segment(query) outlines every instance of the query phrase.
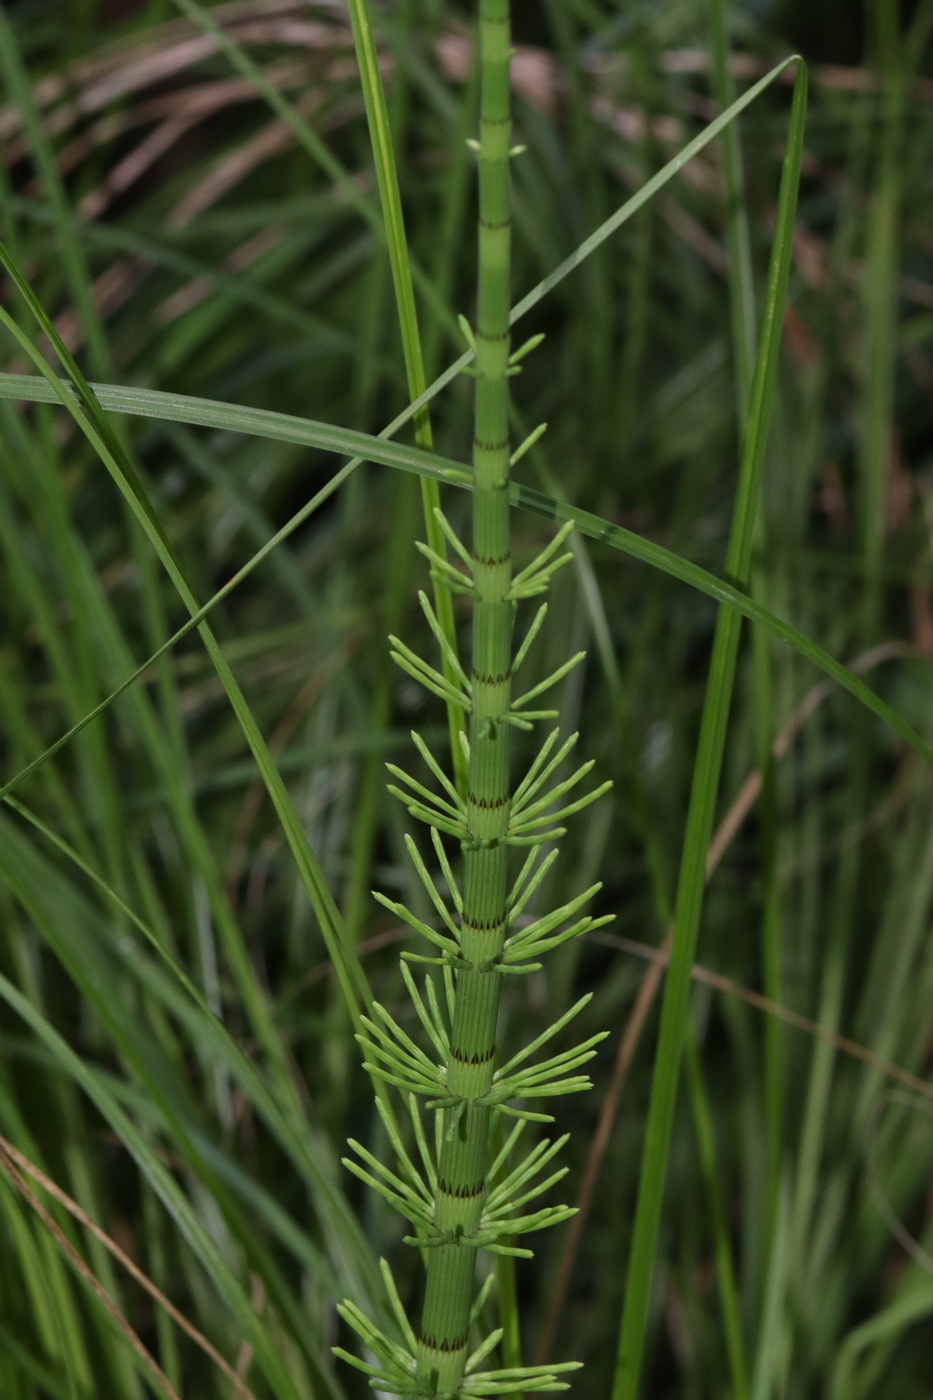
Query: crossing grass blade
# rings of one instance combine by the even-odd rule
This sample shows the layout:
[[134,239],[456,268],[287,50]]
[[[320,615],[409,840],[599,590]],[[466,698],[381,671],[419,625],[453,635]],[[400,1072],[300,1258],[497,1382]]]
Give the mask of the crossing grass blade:
[[[394,265],[399,243],[394,250],[391,243],[401,235],[401,245],[409,283],[415,277],[436,318],[446,323],[449,333],[455,329],[453,318],[445,306],[434,295],[432,282],[422,269],[411,262],[402,224],[382,223],[379,211],[348,170],[317,132],[268,80],[260,67],[197,0],[173,0],[174,4],[181,10],[205,33],[211,35],[234,67],[251,81],[263,98],[289,128],[296,140],[326,174],[340,194],[380,239],[386,242]],[[370,102],[373,78],[368,66],[364,76],[364,94]],[[380,142],[389,139],[387,121],[386,127],[377,129]],[[377,157],[377,172],[380,176],[380,195],[382,164]],[[385,120],[384,100],[378,121]],[[375,80],[381,87],[377,66]],[[373,62],[376,49],[370,44]],[[356,25],[356,17],[351,13],[351,19]]]
[[[372,1002],[369,987],[305,832],[248,705],[210,629],[203,621],[197,626],[248,741],[289,841],[303,884],[317,915],[352,1023],[356,1024],[361,1010]],[[2,247],[0,257],[59,357],[81,404],[65,399],[76,421],[109,470],[191,613],[198,613],[196,600],[134,469],[83,376],[36,299]],[[259,989],[251,983],[246,967],[239,976],[265,1047],[278,1073],[293,1119],[301,1120],[280,1051],[280,1042]],[[5,322],[37,367],[44,369],[44,362],[4,311]]]
[[671,160],[654,175],[571,254],[517,303],[511,313],[510,324],[514,324],[534,307],[660,191],[692,160],[727,129],[731,123],[777,80],[790,66],[803,62],[798,55],[791,55],[753,85],[709,124]]
[[[675,908],[671,960],[664,992],[631,1250],[629,1260],[612,1400],[635,1400],[639,1385],[653,1269],[665,1187],[671,1133],[689,1005],[690,972],[694,959],[703,905],[706,854],[715,811],[741,626],[737,614],[722,610],[717,621],[690,798]],[[727,556],[726,573],[742,586],[748,580],[759,490],[772,406],[799,184],[807,90],[806,68],[801,61],[797,70],[761,330]]]
[[109,1294],[28,1183],[7,1150],[0,1148],[0,1170],[33,1211],[50,1237],[55,1241],[77,1276],[111,1322],[118,1335],[122,1336],[133,1354],[134,1359],[155,1389],[169,1400],[180,1400],[178,1393],[167,1376],[125,1318]]
[[[361,451],[266,543],[208,602],[193,610],[190,620],[107,699],[57,743],[59,747],[105,709],[161,656],[194,628],[344,483],[363,460],[375,460],[468,489],[468,473],[456,462],[352,430],[336,428],[287,415],[192,399],[186,396],[95,384],[90,387],[101,407],[129,413],[139,412],[180,422],[219,426],[290,442],[300,442],[334,451]],[[571,522],[580,533],[649,564],[723,604],[797,651],[887,724],[928,762],[933,762],[933,751],[889,705],[817,644],[737,588],[668,549],[602,517],[512,481],[508,494],[513,504],[559,524]],[[0,375],[0,397],[40,402],[61,402],[71,409],[74,402],[66,385],[49,375],[50,382],[23,375]],[[0,791],[1,797],[39,765],[43,755]]]
[[113,903],[136,927],[171,973],[205,1015],[212,1016],[210,1008],[183,968],[144,921],[126,903],[116,890],[73,849],[33,812],[10,795],[3,799],[10,808],[42,834],[46,839],[80,869]]
[[933,1311],[933,1298],[928,1279],[921,1278],[919,1270],[909,1270],[896,1299],[886,1307],[851,1331],[842,1342],[831,1379],[830,1400],[844,1400],[848,1397],[867,1393],[856,1378],[859,1355],[872,1348],[890,1347],[895,1339],[903,1334],[905,1328],[930,1316]]
[[[461,464],[427,451],[391,441],[388,432],[379,436],[266,410],[157,391],[94,383],[88,386],[100,407],[111,411],[206,427],[213,427],[337,453],[351,454],[357,459],[354,465],[367,460],[412,471],[429,479],[462,483],[469,479],[468,470]],[[0,397],[49,403],[62,402],[67,407],[80,401],[74,387],[54,378],[43,381],[32,377],[6,374],[0,378]],[[396,430],[411,414],[396,419],[391,427]]]
[[[86,264],[51,143],[40,121],[9,23],[4,17],[0,26],[0,58],[18,103],[54,214],[55,224],[64,253],[69,286],[78,310],[95,372],[109,374],[111,363]],[[277,1073],[281,1095],[296,1108],[280,1040],[271,1021],[263,994],[252,975],[239,934],[222,898],[200,830],[178,782],[178,772],[164,753],[164,745],[151,745],[174,793],[181,827],[186,833],[189,851],[196,854],[208,891],[208,898],[224,939],[243,998],[251,1013],[259,1037]],[[106,443],[102,456],[124,487],[124,498],[149,540],[170,553],[168,542],[151,511],[121,436],[104,419],[80,371],[48,317],[12,263],[3,264],[34,315],[38,329],[44,330],[72,384]],[[91,739],[99,745],[94,759],[99,781],[91,785],[109,797],[108,813],[113,835],[109,844],[116,852],[120,827],[114,783],[101,781],[108,768],[108,757],[94,730]],[[49,370],[33,344],[4,312],[4,321],[31,360],[49,380]],[[66,559],[73,553],[66,523],[62,523]],[[110,861],[113,877],[120,879],[120,857],[114,854]],[[138,562],[144,577],[150,577],[151,563],[144,555]],[[149,714],[143,717],[142,731],[151,738],[153,728]],[[163,693],[171,693],[171,679],[162,671]],[[251,724],[245,702],[241,703],[240,715]],[[75,421],[86,430],[88,420],[78,413]],[[183,577],[176,568],[176,582]]]
[[[328,1152],[319,1138],[291,1123],[276,1102],[261,1072],[243,1055],[217,1017],[203,1011],[149,959],[126,941],[4,818],[3,879],[97,1015],[130,1072],[130,1079],[111,1084],[141,1122],[155,1128],[210,1191],[236,1240],[262,1278],[279,1311],[297,1325],[302,1349],[324,1389],[339,1399],[317,1340],[302,1327],[291,1289],[248,1216],[236,1207],[224,1184],[227,1180],[253,1213],[288,1240],[288,1249],[331,1296],[349,1294],[369,1305],[377,1290],[372,1257],[355,1219],[327,1167]],[[210,1131],[192,1102],[189,1084],[156,1045],[147,1027],[132,1016],[129,998],[114,1003],[113,988],[122,971],[152,1000],[159,1002],[184,1030],[201,1063],[224,1065],[307,1187],[327,1247],[328,1263],[281,1209],[271,1211],[264,1192],[251,1184],[210,1140]]]

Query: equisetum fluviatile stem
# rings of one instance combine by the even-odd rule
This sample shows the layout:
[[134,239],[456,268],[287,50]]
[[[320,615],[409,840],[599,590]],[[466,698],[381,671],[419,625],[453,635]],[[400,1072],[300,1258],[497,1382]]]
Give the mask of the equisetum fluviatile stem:
[[[472,839],[465,852],[461,946],[464,959],[486,968],[459,972],[448,1062],[448,1089],[472,1100],[491,1089],[496,1057],[496,1033],[501,977],[490,961],[502,952],[506,929],[508,827],[510,810],[509,725],[499,721],[510,709],[513,616],[508,484],[510,450],[508,416],[510,265],[509,153],[511,131],[509,73],[509,0],[480,0],[481,107],[478,153],[479,207],[474,429],[473,564],[474,587],[469,782],[466,820]],[[459,1385],[466,1361],[476,1259],[474,1249],[457,1244],[430,1250],[418,1356],[420,1377],[433,1389],[448,1393]],[[435,1214],[436,1228],[469,1235],[476,1231],[485,1192],[490,1108],[468,1107],[441,1152]]]
[[[512,658],[516,604],[546,592],[553,574],[572,557],[560,550],[571,526],[560,529],[528,566],[512,574],[509,505],[509,379],[543,337],[535,336],[510,355],[510,49],[509,0],[480,0],[481,102],[477,157],[479,184],[478,287],[475,330],[461,317],[463,331],[475,353],[472,550],[463,546],[439,508],[434,515],[459,563],[421,543],[433,575],[472,600],[472,659],[465,668],[423,593],[421,607],[447,667],[445,676],[398,637],[389,638],[395,662],[430,692],[468,713],[468,794],[462,796],[419,734],[412,737],[435,788],[390,763],[391,791],[427,827],[451,903],[444,898],[413,837],[405,835],[409,856],[441,925],[432,925],[381,892],[374,897],[432,945],[432,956],[406,949],[401,970],[418,1019],[435,1053],[429,1054],[377,1003],[360,1036],[369,1072],[404,1093],[420,1165],[406,1147],[387,1101],[376,1103],[396,1156],[395,1171],[355,1140],[345,1165],[413,1223],[416,1233],[404,1238],[426,1257],[426,1288],[417,1330],[403,1308],[387,1262],[381,1261],[388,1299],[404,1344],[380,1331],[351,1301],[340,1305],[340,1314],[364,1341],[376,1365],[337,1347],[335,1351],[387,1393],[464,1398],[567,1388],[559,1374],[578,1365],[478,1369],[501,1341],[502,1329],[492,1329],[470,1355],[471,1333],[494,1283],[493,1274],[476,1290],[478,1250],[529,1256],[514,1240],[572,1215],[567,1206],[527,1207],[566,1171],[545,1172],[565,1140],[538,1140],[515,1165],[511,1157],[527,1120],[552,1121],[521,1103],[590,1088],[587,1078],[573,1072],[591,1058],[602,1034],[542,1060],[534,1058],[587,1003],[586,996],[503,1065],[498,1060],[496,1035],[502,980],[540,968],[534,958],[608,921],[581,913],[596,885],[556,909],[532,919],[522,913],[556,858],[556,849],[542,859],[542,847],[564,835],[557,823],[601,796],[609,784],[565,801],[593,765],[587,761],[563,779],[559,770],[577,741],[552,730],[514,791],[510,787],[510,736],[513,726],[525,731],[557,711],[529,709],[582,659],[582,652],[514,698],[512,680],[538,635],[547,610],[541,605]],[[494,1112],[520,1120],[490,1158]],[[461,884],[455,875],[443,839],[458,840],[462,856]],[[527,858],[510,887],[509,856],[513,847],[527,848]],[[420,990],[409,967],[412,962],[441,968],[440,981],[429,971]],[[425,1133],[419,1099],[435,1117],[435,1133]]]

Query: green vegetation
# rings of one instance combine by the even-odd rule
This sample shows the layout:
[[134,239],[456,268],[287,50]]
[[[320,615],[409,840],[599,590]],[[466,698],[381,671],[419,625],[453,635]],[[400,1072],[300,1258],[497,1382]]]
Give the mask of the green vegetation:
[[4,372],[0,376],[0,558],[2,565],[0,903],[0,1395],[17,1400],[142,1400],[143,1396],[351,1400],[371,1392],[480,1395],[571,1388],[582,1396],[921,1398],[929,1385],[933,839],[930,818],[933,497],[930,2],[849,7],[609,0],[332,2],[155,0],[132,14],[27,1],[0,14]]

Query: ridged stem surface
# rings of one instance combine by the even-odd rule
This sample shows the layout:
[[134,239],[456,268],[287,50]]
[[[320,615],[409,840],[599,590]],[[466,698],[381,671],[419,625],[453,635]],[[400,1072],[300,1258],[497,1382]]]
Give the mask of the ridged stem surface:
[[[479,150],[479,263],[476,338],[476,390],[474,444],[473,548],[476,595],[473,614],[472,703],[467,820],[472,839],[465,848],[461,945],[464,960],[481,965],[502,951],[506,924],[507,831],[510,811],[509,726],[500,722],[510,706],[513,604],[507,597],[511,581],[510,526],[507,488],[509,468],[508,389],[510,270],[509,150],[511,129],[509,106],[509,0],[480,0],[481,98]],[[462,1377],[466,1359],[470,1309],[474,1297],[475,1249],[467,1244],[450,1244],[430,1249],[419,1351],[419,1378],[441,1394],[455,1390]],[[448,1070],[449,1092],[474,1101],[491,1087],[496,1061],[496,1033],[501,975],[491,968],[459,971]],[[468,1237],[477,1230],[484,1200],[490,1128],[488,1107],[468,1106],[440,1156],[435,1227]]]

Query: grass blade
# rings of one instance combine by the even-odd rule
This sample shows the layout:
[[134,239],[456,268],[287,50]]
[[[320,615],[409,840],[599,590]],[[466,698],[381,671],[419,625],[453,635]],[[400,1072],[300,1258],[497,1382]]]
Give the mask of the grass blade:
[[[89,386],[100,407],[116,412],[208,427],[214,427],[343,454],[407,470],[429,478],[461,484],[470,478],[467,467],[432,453],[358,431],[280,413],[165,392],[94,383]],[[53,377],[45,382],[26,376],[6,374],[0,376],[0,397],[50,403],[63,402],[70,409],[80,401],[75,388]],[[396,430],[410,414],[391,425]]]
[[832,1377],[830,1393],[831,1400],[848,1400],[855,1395],[862,1396],[867,1392],[853,1384],[859,1354],[874,1344],[902,1333],[905,1328],[929,1316],[933,1309],[933,1292],[927,1279],[918,1282],[915,1275],[912,1287],[905,1287],[903,1294],[878,1313],[851,1331],[845,1338],[838,1352]]
[[[599,247],[630,219],[692,160],[721,135],[731,122],[777,80],[793,62],[799,62],[798,56],[791,56],[773,69],[737,99],[630,198],[626,201],[567,258],[513,307],[510,316],[510,325],[514,325],[589,257]],[[445,371],[379,435],[389,438],[404,424],[416,416],[421,408],[451,383],[473,359],[473,351],[467,351]],[[122,401],[118,411],[168,416],[143,406],[154,402],[151,391],[132,391],[122,390],[122,394],[139,393],[138,407]],[[94,386],[102,401],[106,386]],[[175,421],[201,422],[201,418],[180,418]],[[282,439],[303,442],[309,440],[303,437]],[[14,398],[8,386],[0,392]],[[256,410],[238,410],[245,415]],[[1,376],[0,384],[10,377]],[[238,431],[251,431],[244,426]]]
[[748,1400],[749,1391],[734,1266],[717,1172],[713,1119],[694,1035],[690,1032],[684,1042],[692,1111],[715,1243],[717,1276],[732,1388],[733,1400]]
[[[725,181],[733,358],[736,375],[736,401],[740,432],[744,430],[755,357],[756,321],[750,235],[745,197],[745,185],[737,118],[724,127],[721,145]],[[734,102],[734,89],[728,63],[729,51],[724,0],[710,0],[713,64],[717,99],[722,112],[729,110]]]
[[[359,67],[383,215],[410,399],[421,400],[426,390],[425,368],[414,295],[412,273],[391,131],[376,46],[366,0],[349,0],[349,9]],[[436,482],[423,477],[421,489],[427,545],[440,557],[447,558],[447,544],[434,512],[440,507],[440,494]],[[464,796],[467,790],[467,765],[458,734],[467,732],[464,711],[452,701],[446,701],[452,765],[458,790]],[[434,607],[447,643],[456,651],[456,635],[451,591],[439,577],[433,578]],[[414,415],[416,445],[428,451],[433,449],[433,435],[426,402]],[[452,686],[457,680],[448,658],[442,654],[441,663],[444,676]]]
[[770,1254],[762,1319],[751,1391],[751,1400],[767,1400],[774,1394],[780,1370],[781,1341],[784,1328],[785,1304],[788,1276],[789,1234],[789,1184],[786,1178],[781,1184],[774,1228],[774,1236]]
[[[741,625],[736,613],[719,611],[698,745],[677,894],[670,967],[665,986],[627,1282],[612,1400],[635,1400],[639,1382],[653,1266],[660,1221],[683,1044],[687,1026],[691,969],[695,953],[705,888],[705,859],[715,810]],[[799,181],[806,105],[806,68],[798,66],[758,354],[727,556],[727,574],[743,585],[748,578],[761,475],[775,383]]]
[[[752,634],[753,660],[753,687],[758,764],[762,777],[761,811],[762,913],[762,961],[766,994],[774,1001],[781,1001],[779,903],[777,872],[777,814],[771,746],[773,737],[773,695],[771,656],[768,638],[759,627]],[[729,263],[730,307],[739,437],[744,433],[752,375],[756,335],[756,314],[750,238],[738,120],[725,129],[721,144],[725,182]],[[772,1020],[765,1023],[764,1075],[769,1207],[772,1226],[776,1209],[780,1169],[782,1064],[780,1029]],[[711,0],[712,44],[716,94],[722,111],[734,101],[734,89],[729,68],[729,52],[725,0]],[[761,602],[767,601],[767,586],[760,566],[753,569],[752,592]],[[765,534],[765,512],[759,512],[759,537]]]
[[233,39],[196,0],[174,0],[175,4],[195,26],[211,36],[234,68],[253,83],[260,94],[319,168],[325,173],[347,202],[378,236],[382,233],[377,212],[371,200],[360,189],[347,170],[322,139],[269,80],[240,44]]
[[551,273],[515,305],[509,321],[512,325],[536,305],[639,210],[712,141],[716,139],[742,111],[750,105],[792,64],[803,62],[798,55],[791,55],[750,88],[653,176]]

